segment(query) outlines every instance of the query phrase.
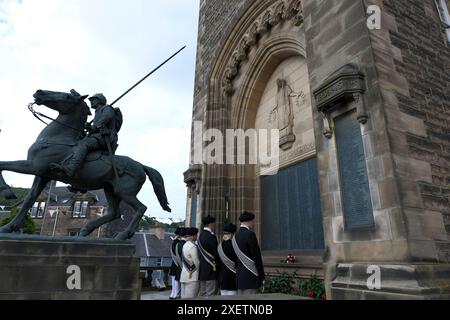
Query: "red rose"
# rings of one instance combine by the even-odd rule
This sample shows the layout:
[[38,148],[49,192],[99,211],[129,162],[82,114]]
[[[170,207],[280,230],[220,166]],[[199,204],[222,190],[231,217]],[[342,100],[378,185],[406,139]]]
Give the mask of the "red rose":
[[313,291],[308,291],[307,294],[308,297],[313,298],[314,298],[315,295]]
[[301,290],[299,288],[293,288],[293,292],[297,293]]

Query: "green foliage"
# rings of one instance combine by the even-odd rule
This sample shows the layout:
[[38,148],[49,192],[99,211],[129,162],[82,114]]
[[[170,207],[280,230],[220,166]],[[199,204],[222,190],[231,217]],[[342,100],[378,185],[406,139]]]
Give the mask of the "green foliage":
[[275,276],[268,277],[265,282],[264,293],[276,293],[296,295],[306,297],[323,300],[326,299],[324,282],[320,279],[314,276],[308,279],[301,279],[297,278],[295,274],[291,275],[284,273],[279,275]]
[[291,294],[293,285],[295,284],[295,279],[291,276],[285,273],[281,274],[282,275],[272,277],[268,277],[265,282],[264,289],[264,293],[272,293]]
[[11,188],[12,192],[17,196],[17,199],[11,200],[3,200],[5,199],[0,200],[0,205],[8,207],[11,207],[16,205],[22,201],[28,193],[29,193],[30,189],[20,188]]
[[298,290],[295,288],[293,288],[293,293],[301,296],[308,297],[316,299],[325,299],[325,289],[324,282],[316,277],[317,276],[314,276],[308,279],[300,279],[298,283]]
[[157,223],[156,218],[151,217],[147,216],[144,216],[141,221],[140,224],[140,229],[144,229],[147,230],[152,226],[153,226]]
[[185,225],[185,221],[175,223],[167,224],[159,222],[156,218],[147,216],[144,216],[141,221],[140,224],[139,228],[145,230],[147,230],[152,227],[159,227],[167,229],[176,229],[177,227],[181,227]]
[[[36,232],[36,226],[35,221],[31,218],[29,214],[27,214],[25,218],[23,226],[21,232],[27,234],[35,234]],[[18,209],[14,209],[11,213],[11,215],[0,222],[0,226],[3,226],[7,224],[12,221],[19,211]]]

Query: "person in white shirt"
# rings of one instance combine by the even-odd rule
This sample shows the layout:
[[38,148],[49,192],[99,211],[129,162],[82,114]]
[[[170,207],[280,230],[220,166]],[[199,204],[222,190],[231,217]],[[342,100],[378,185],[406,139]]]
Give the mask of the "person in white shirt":
[[199,293],[200,288],[199,275],[199,266],[200,262],[198,249],[195,243],[196,242],[199,229],[195,228],[191,228],[187,229],[186,242],[183,247],[182,252],[182,270],[180,282],[181,284],[181,299],[191,299],[197,297]]

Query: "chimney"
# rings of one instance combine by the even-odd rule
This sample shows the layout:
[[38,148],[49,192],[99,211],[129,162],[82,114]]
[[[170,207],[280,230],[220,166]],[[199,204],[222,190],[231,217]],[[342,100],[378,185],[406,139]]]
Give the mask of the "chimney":
[[150,227],[150,234],[154,235],[161,241],[165,239],[165,228],[161,227]]

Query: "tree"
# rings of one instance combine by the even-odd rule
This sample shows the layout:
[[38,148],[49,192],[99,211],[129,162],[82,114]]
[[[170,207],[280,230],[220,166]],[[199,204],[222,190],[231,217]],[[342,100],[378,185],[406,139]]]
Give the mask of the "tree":
[[22,202],[25,197],[30,191],[30,189],[22,188],[12,188],[13,193],[17,196],[17,199],[11,200],[0,200],[0,205],[8,207],[11,207],[17,205],[17,204]]
[[[22,229],[21,228],[22,233],[27,234],[35,234],[36,232],[36,226],[35,222],[28,213],[25,218],[24,223]],[[19,210],[16,208],[17,209],[13,209],[10,216],[1,221],[0,222],[0,227],[5,225],[12,221],[17,214],[18,214]]]
[[144,216],[141,221],[140,224],[140,229],[148,230],[149,228],[157,225],[158,221],[154,217]]
[[152,227],[159,227],[167,229],[175,229],[179,227],[183,227],[185,225],[185,221],[177,222],[178,223],[173,222],[170,224],[163,223],[158,221],[155,217],[144,216],[140,223],[140,229],[143,230],[147,230]]

